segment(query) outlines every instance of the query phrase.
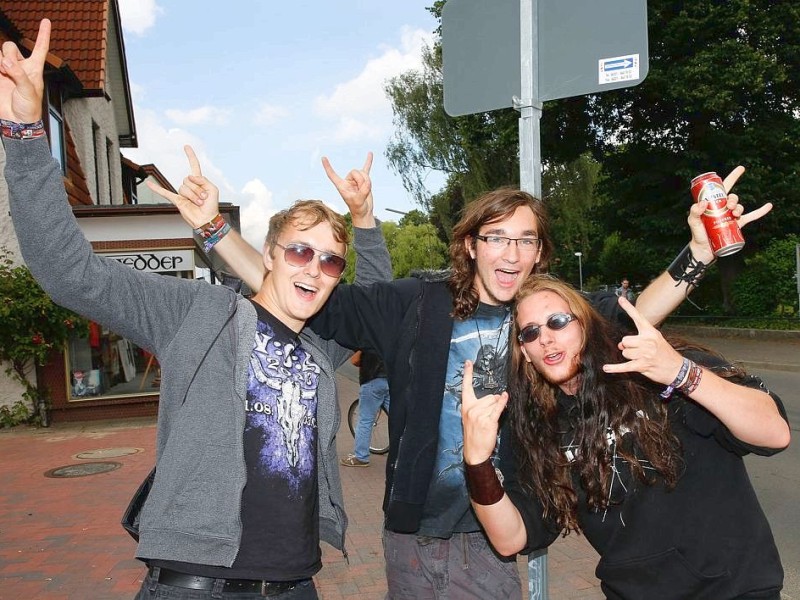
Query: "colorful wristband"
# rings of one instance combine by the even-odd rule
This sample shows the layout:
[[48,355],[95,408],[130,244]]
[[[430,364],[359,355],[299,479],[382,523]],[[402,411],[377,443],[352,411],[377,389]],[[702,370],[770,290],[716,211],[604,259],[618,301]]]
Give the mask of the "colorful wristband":
[[219,212],[217,215],[208,222],[194,229],[194,232],[202,238],[206,238],[210,237],[222,229],[223,229],[226,222]]
[[682,385],[677,388],[680,392],[687,396],[691,395],[696,390],[700,383],[702,378],[702,367],[693,362],[686,381]]
[[41,119],[32,123],[18,123],[0,118],[0,131],[3,137],[14,139],[34,139],[45,135],[44,123]]
[[491,505],[500,501],[505,493],[498,477],[497,472],[492,463],[491,458],[477,465],[470,465],[465,463],[465,475],[471,499],[477,504],[484,505]]
[[205,253],[210,253],[214,246],[230,232],[231,228],[229,224],[224,219],[221,214],[217,214],[211,221],[199,227],[194,229],[194,233],[201,237],[203,241],[203,249]]
[[685,381],[689,372],[690,367],[692,363],[689,359],[684,357],[681,367],[677,376],[660,394],[661,398],[665,400],[669,398],[675,389],[680,387]]

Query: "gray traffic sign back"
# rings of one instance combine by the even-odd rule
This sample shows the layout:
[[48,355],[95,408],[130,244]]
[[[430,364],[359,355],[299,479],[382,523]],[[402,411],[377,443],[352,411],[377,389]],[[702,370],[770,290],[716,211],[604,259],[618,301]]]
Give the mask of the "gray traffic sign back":
[[[647,0],[538,0],[534,23],[538,23],[538,48],[534,50],[533,63],[538,71],[539,97],[531,100],[537,102],[593,93],[635,85],[642,82],[648,73]],[[442,12],[442,39],[445,111],[453,116],[511,107],[515,96],[520,97],[520,29],[519,0],[448,0]]]

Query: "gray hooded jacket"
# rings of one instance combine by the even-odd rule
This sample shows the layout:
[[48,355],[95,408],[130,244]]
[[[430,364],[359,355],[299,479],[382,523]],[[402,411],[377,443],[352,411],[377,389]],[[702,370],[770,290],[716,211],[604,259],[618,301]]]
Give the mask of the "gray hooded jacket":
[[[162,370],[157,436],[157,476],[142,513],[137,557],[230,566],[238,553],[242,530],[240,504],[246,476],[243,442],[247,367],[255,336],[256,312],[250,303],[226,287],[136,271],[116,261],[96,255],[78,227],[66,198],[60,167],[52,157],[46,138],[22,141],[5,139],[6,170],[12,217],[24,259],[36,279],[55,302],[104,325],[157,356]],[[320,538],[343,551],[346,524],[334,437],[341,421],[333,372],[352,354],[350,350],[320,339],[307,328],[300,333],[303,345],[312,353],[321,370],[318,392],[318,465]],[[354,231],[358,262],[358,285],[391,278],[391,265],[379,227]]]

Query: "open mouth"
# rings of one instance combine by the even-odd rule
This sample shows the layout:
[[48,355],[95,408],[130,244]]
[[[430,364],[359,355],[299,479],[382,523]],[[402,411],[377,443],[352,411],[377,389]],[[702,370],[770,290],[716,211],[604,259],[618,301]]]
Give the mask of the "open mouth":
[[312,300],[316,295],[318,290],[314,287],[303,283],[295,283],[294,285],[300,297],[305,300]]
[[513,270],[497,269],[495,272],[499,283],[504,286],[508,286],[513,285],[516,281],[519,275],[519,271]]
[[544,355],[543,362],[546,364],[551,366],[557,364],[562,360],[564,356],[564,352],[558,352],[556,353],[552,353],[545,356]]

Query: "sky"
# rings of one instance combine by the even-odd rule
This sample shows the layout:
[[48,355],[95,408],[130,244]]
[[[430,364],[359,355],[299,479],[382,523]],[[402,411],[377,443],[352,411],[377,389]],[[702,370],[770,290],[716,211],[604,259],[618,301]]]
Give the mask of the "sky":
[[[378,218],[397,221],[400,217],[385,208],[407,211],[417,208],[383,154],[393,134],[392,110],[383,88],[391,77],[420,66],[422,47],[431,43],[437,22],[426,9],[433,0],[283,0],[232,0],[211,4],[190,0],[119,0],[138,142],[137,149],[123,149],[123,155],[140,164],[154,163],[177,189],[189,170],[182,146],[189,143],[198,155],[204,174],[221,189],[220,200],[240,205],[243,236],[260,249],[270,215],[301,198],[320,198],[343,214],[347,209],[321,167],[321,156],[328,156],[340,176],[362,166],[369,150],[376,155],[371,174]],[[434,192],[440,185],[433,176],[429,185]]]

